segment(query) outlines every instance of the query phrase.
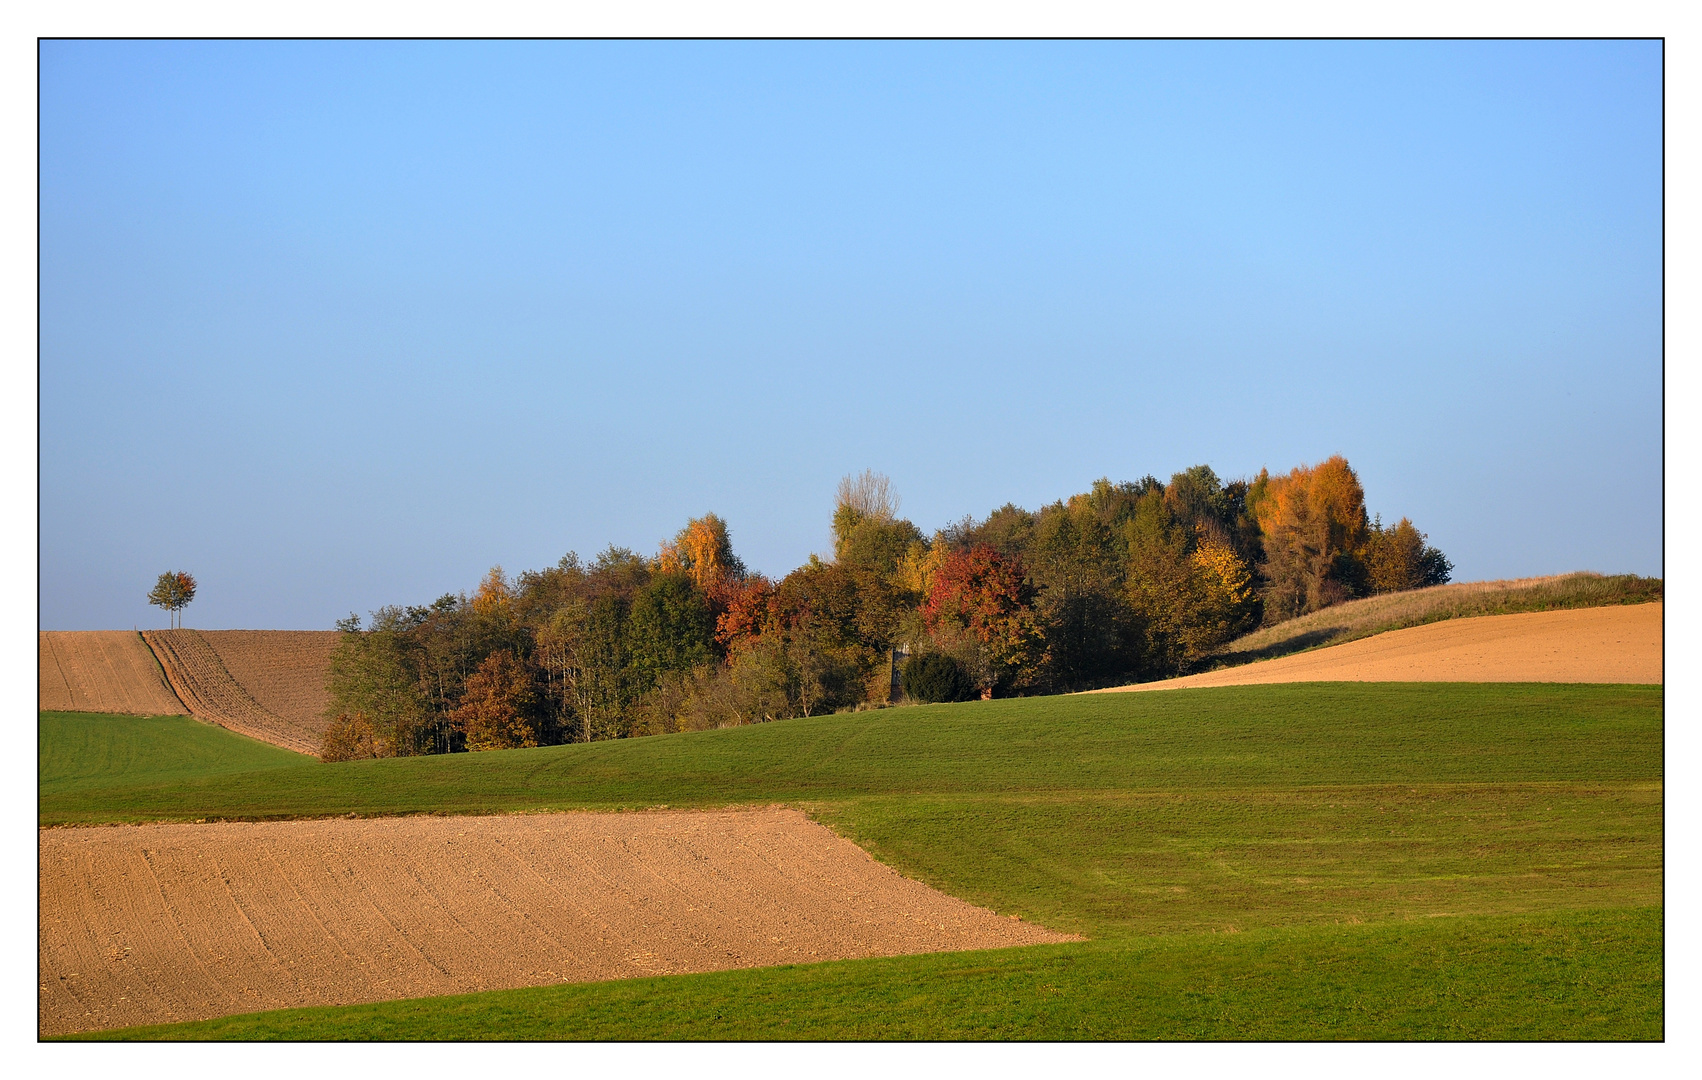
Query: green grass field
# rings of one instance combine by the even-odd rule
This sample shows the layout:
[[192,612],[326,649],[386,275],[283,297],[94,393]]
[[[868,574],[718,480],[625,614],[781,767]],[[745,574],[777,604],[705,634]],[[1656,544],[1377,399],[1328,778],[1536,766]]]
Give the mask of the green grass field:
[[317,763],[314,759],[183,716],[134,717],[105,714],[41,712],[38,720],[38,775],[42,799],[84,792],[98,805],[115,786],[171,784]]
[[909,875],[975,903],[1089,937],[1086,943],[564,986],[333,1009],[293,1010],[111,1034],[127,1038],[1661,1038],[1662,1032],[1662,696],[1660,687],[1420,684],[1315,684],[1033,699],[895,709],[585,746],[323,765],[278,750],[260,759],[246,740],[194,759],[165,752],[174,774],[149,775],[147,741],[190,736],[154,722],[43,714],[41,823],[785,803],[801,807]]

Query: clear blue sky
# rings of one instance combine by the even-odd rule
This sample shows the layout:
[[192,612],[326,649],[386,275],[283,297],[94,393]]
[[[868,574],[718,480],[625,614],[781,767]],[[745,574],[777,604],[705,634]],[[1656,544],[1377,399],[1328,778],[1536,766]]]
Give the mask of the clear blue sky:
[[41,48],[40,626],[59,630],[164,625],[142,598],[161,570],[187,568],[202,581],[187,626],[326,628],[339,616],[471,588],[492,563],[516,572],[615,543],[650,552],[694,514],[720,512],[748,564],[779,576],[827,546],[834,484],[869,466],[892,475],[907,515],[927,530],[1010,501],[1033,508],[1089,486],[1210,463],[1225,479],[1346,454],[1385,520],[1410,515],[1455,562],[1458,581],[1586,569],[1661,575],[1662,56],[1658,43],[48,43]]

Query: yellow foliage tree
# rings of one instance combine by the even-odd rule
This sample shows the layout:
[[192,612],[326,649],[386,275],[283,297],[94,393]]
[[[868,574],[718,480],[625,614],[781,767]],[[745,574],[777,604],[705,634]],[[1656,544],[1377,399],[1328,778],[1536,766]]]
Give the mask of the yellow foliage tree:
[[931,592],[935,574],[948,555],[948,546],[937,535],[933,544],[922,541],[913,541],[899,560],[894,581],[904,591],[918,597],[927,597]]
[[394,747],[375,727],[365,714],[357,711],[353,713],[340,713],[332,721],[322,738],[320,759],[325,762],[333,762],[394,756]]
[[1250,569],[1229,544],[1203,533],[1191,557],[1196,585],[1196,609],[1192,631],[1186,641],[1190,661],[1252,628],[1257,602]]
[[471,605],[476,613],[487,616],[508,614],[514,598],[512,588],[501,566],[497,564],[488,571],[471,600]]
[[1254,597],[1250,570],[1229,545],[1215,538],[1207,537],[1201,539],[1193,555],[1194,564],[1208,575],[1207,580],[1212,590],[1229,605],[1238,606],[1250,603]]
[[1382,593],[1425,587],[1445,583],[1451,576],[1452,565],[1440,551],[1428,545],[1426,536],[1404,517],[1394,526],[1383,528],[1380,517],[1372,524],[1360,556],[1370,592]]
[[1129,603],[1142,622],[1147,639],[1148,663],[1157,674],[1179,674],[1226,642],[1252,628],[1258,608],[1249,568],[1227,543],[1199,527],[1191,553],[1182,534],[1171,534],[1161,542],[1144,545],[1136,552],[1129,571],[1127,594]]

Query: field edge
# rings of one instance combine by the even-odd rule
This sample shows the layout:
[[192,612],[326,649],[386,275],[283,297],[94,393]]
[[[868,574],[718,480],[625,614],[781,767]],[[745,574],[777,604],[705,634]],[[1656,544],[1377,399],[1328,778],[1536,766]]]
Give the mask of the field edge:
[[[1514,915],[1461,916],[1327,927],[1274,928],[1235,935],[1188,934],[856,960],[546,986],[440,997],[239,1014],[206,1021],[72,1034],[48,1041],[406,1041],[1081,1040],[1121,1039],[1178,1041],[1440,1039],[1458,1041],[1664,1040],[1664,907],[1640,906]],[[1122,979],[1131,966],[1149,995],[1131,994]]]

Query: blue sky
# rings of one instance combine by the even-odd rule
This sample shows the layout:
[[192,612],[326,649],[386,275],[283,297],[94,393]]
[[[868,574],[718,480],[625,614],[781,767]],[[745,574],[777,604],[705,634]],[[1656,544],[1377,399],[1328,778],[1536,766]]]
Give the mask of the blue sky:
[[695,514],[720,512],[748,564],[778,576],[825,548],[838,477],[870,466],[893,476],[906,514],[927,530],[1010,501],[1033,508],[1089,486],[1210,463],[1226,479],[1346,454],[1385,520],[1410,515],[1455,562],[1458,581],[1586,569],[1661,575],[1662,57],[1658,43],[47,43],[41,47],[40,619],[44,630],[164,625],[141,598],[162,569],[189,569],[203,583],[186,626],[326,628],[339,616],[471,588],[490,564],[525,570],[617,543],[648,552]]

